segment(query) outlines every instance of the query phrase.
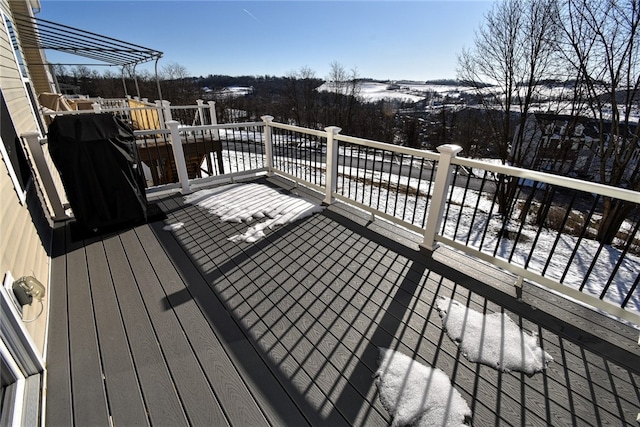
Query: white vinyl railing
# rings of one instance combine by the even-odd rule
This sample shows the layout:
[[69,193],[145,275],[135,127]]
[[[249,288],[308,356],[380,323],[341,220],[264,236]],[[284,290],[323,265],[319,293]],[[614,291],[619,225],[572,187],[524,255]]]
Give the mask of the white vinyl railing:
[[[640,326],[640,232],[640,196],[639,192],[544,173],[458,157],[461,148],[454,145],[440,146],[437,153],[342,135],[339,127],[328,127],[321,131],[274,122],[271,116],[262,116],[262,122],[185,126],[174,120],[165,123],[168,130],[135,132],[140,135],[163,133],[171,144],[177,172],[177,185],[165,186],[165,190],[186,194],[203,185],[235,175],[264,173],[281,175],[323,193],[325,203],[341,200],[370,212],[372,216],[390,220],[422,235],[421,247],[435,251],[440,243],[447,245],[514,273],[518,278],[513,285],[520,286],[525,278]],[[224,164],[233,163],[220,177],[209,171],[206,178],[190,178],[182,146],[189,143],[189,136],[206,132],[212,141],[221,142]],[[630,206],[630,211],[612,245],[598,242],[591,229],[597,224],[597,216],[602,214],[602,201],[604,197]],[[496,199],[498,180],[514,182],[518,190],[507,212],[500,212]],[[53,181],[45,178],[44,187],[52,205],[60,203],[59,192]],[[36,135],[24,135],[34,150],[41,146]],[[54,217],[59,217],[62,208],[54,208]],[[246,144],[255,148],[243,150]]]
[[60,115],[67,115],[101,113],[111,113],[118,117],[131,126],[135,130],[167,129],[166,122],[174,120],[179,122],[183,126],[189,126],[217,124],[215,101],[210,101],[206,103],[202,100],[197,100],[197,105],[181,106],[174,106],[168,101],[164,100],[151,103],[146,99],[130,98],[122,99],[87,98],[83,100],[91,103],[91,109],[64,111],[43,110],[42,114],[46,117],[54,117]]

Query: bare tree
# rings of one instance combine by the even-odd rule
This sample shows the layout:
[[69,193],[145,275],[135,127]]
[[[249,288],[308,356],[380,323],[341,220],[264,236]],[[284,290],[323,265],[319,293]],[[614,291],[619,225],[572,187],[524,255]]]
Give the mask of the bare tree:
[[300,126],[315,128],[318,126],[318,98],[318,93],[316,89],[320,84],[320,80],[315,76],[315,72],[308,67],[303,67],[298,71],[292,71],[287,76],[287,88],[285,97],[289,105],[288,110],[293,116],[295,123]]
[[197,93],[194,93],[193,88],[189,81],[188,82],[189,74],[187,68],[182,65],[175,62],[171,62],[161,67],[160,76],[161,80],[163,80],[163,96],[175,105],[194,103],[198,95]]
[[[543,79],[547,78],[553,67],[556,49],[557,15],[556,1],[551,0],[499,0],[487,14],[485,23],[477,32],[473,49],[464,49],[458,60],[458,79],[466,81],[474,85],[485,109],[502,113],[487,115],[493,134],[497,136],[496,151],[502,160],[517,166],[521,165],[526,156],[529,143],[525,139],[524,125]],[[497,192],[500,212],[506,213],[514,198],[517,182],[501,176]],[[487,90],[487,84],[493,85],[491,90]]]
[[162,66],[159,74],[163,80],[178,80],[187,78],[189,75],[187,68],[180,64],[175,62],[171,62]]
[[[587,101],[586,105],[591,116],[596,119],[599,129],[599,142],[595,149],[595,155],[598,160],[599,182],[640,191],[640,162],[637,158],[640,152],[638,124],[633,121],[633,112],[638,110],[640,94],[640,0],[565,0],[562,11],[564,58],[578,76],[577,85]],[[605,243],[611,243],[622,223],[634,208],[633,204],[605,197],[603,215],[597,236],[598,240]]]
[[326,122],[328,125],[333,124],[341,126],[345,130],[350,128],[353,117],[353,109],[357,102],[357,98],[359,94],[359,86],[358,81],[359,77],[356,67],[348,71],[344,66],[335,61],[330,64],[330,72],[327,78],[327,82],[330,86],[330,91],[332,94],[332,100],[333,106],[328,112]]

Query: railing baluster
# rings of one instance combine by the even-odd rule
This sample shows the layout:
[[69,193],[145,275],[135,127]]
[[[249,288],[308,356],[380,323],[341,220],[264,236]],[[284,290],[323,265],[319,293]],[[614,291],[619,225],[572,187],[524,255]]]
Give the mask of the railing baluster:
[[472,230],[474,229],[475,221],[480,206],[480,202],[482,198],[483,191],[485,184],[487,181],[487,171],[485,170],[482,178],[478,192],[478,196],[476,198],[476,202],[468,228],[469,229],[465,243],[468,247],[472,234]]
[[[446,199],[447,201],[445,204],[445,210],[442,216],[442,220],[439,228],[438,233],[444,235],[448,219],[450,216],[450,211],[451,207],[454,203],[452,202],[457,180],[459,165],[454,165],[451,172],[452,178],[452,182],[447,191],[448,195]],[[460,216],[458,214],[458,222]]]
[[633,230],[629,235],[628,240],[619,256],[615,266],[608,279],[599,297],[602,300],[606,294],[612,283],[613,279],[617,273],[631,246],[634,238],[640,226],[640,221],[637,221]]
[[[588,215],[585,221],[581,232],[579,237],[576,242],[573,250],[568,260],[567,264],[559,281],[561,283],[563,283],[567,275],[571,265],[573,261],[577,254],[578,249],[588,230],[589,225],[592,217],[595,212],[600,200],[600,196],[594,197],[594,202]],[[542,275],[544,275],[549,264],[551,260],[551,253],[543,270]]]
[[626,307],[631,297],[638,287],[640,283],[640,274],[638,275],[637,275],[636,279],[630,289],[627,293],[621,305],[622,309]]
[[[411,223],[414,224],[416,219],[416,215],[418,211],[418,203],[420,199],[420,186],[422,182],[422,177],[424,165],[424,158],[420,158],[420,166],[418,176],[418,184],[416,190],[415,200],[415,204],[414,209],[412,214]],[[410,171],[410,175],[411,177],[411,173]]]
[[[462,201],[459,207],[459,212],[455,227],[453,234],[453,238],[456,239],[464,213],[463,210],[464,206],[464,202],[466,199],[468,193],[470,178],[468,175],[465,182],[464,189],[462,197]],[[459,174],[461,168],[457,165],[454,175],[454,181],[452,187],[452,189],[455,185],[456,180]],[[445,214],[445,222],[448,215],[449,214]],[[452,203],[450,202],[447,208],[447,210]],[[466,233],[469,234],[469,232]]]

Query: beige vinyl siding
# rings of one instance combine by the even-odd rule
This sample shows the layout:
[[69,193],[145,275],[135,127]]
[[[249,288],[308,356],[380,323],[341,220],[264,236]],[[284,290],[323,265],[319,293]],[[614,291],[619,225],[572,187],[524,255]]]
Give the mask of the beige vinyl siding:
[[9,14],[10,12],[9,4],[8,0],[0,0],[0,10],[6,14]]
[[[26,324],[27,328],[39,349],[43,351],[46,327],[49,275],[51,229],[42,213],[35,181],[29,186],[26,203],[22,204],[9,174],[8,160],[3,157],[0,168],[0,212],[1,216],[0,227],[0,273],[2,277],[9,270],[15,279],[24,275],[33,275],[47,287],[47,293],[45,297],[45,311],[35,322]],[[0,88],[10,113],[11,119],[18,135],[39,130],[16,62],[12,47],[5,30],[4,19],[0,36]],[[35,303],[25,311],[25,318],[35,317],[41,307]],[[2,0],[2,9],[7,7],[6,1]]]
[[[46,69],[44,55],[40,49],[27,49],[22,51],[22,55],[26,63],[30,80],[37,95],[46,92],[51,92],[52,89]],[[10,0],[10,6],[14,12],[24,15],[32,15],[30,12],[30,6],[26,0]],[[25,38],[31,39],[35,38],[33,27],[22,24],[16,24],[16,28],[18,32],[19,38],[23,33]]]

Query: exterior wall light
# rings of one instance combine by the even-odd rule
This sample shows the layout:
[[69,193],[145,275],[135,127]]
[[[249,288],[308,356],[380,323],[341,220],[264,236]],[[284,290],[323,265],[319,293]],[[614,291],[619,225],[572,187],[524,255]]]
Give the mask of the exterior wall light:
[[41,305],[40,311],[35,318],[28,320],[22,320],[26,323],[35,321],[42,313],[44,309],[44,305],[42,301],[45,295],[45,288],[34,276],[23,276],[13,282],[12,288],[16,299],[21,306],[32,304],[34,297]]

